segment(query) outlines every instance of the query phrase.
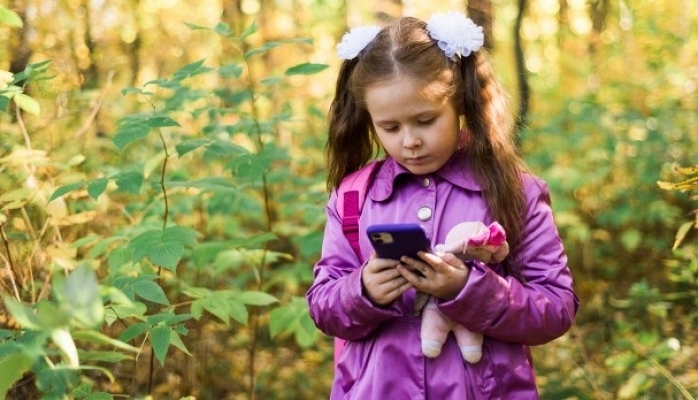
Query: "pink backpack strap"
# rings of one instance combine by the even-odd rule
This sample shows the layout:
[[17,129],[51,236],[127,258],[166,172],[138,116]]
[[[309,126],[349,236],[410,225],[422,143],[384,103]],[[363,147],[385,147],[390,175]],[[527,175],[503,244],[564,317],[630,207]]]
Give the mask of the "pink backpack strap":
[[371,179],[377,168],[382,163],[375,161],[346,176],[339,185],[337,200],[337,210],[342,221],[342,229],[357,257],[360,257],[358,224],[362,208]]
[[[373,176],[382,162],[375,161],[370,163],[358,170],[346,176],[339,185],[336,206],[342,222],[342,229],[356,255],[360,259],[361,256],[359,242],[359,220],[364,201]],[[335,337],[334,344],[334,364],[336,366],[346,342],[346,341]]]

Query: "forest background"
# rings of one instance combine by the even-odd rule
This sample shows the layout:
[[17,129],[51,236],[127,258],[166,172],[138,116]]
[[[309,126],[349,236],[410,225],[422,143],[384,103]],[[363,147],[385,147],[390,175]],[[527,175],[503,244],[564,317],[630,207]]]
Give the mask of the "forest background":
[[327,111],[339,62],[334,47],[346,29],[403,15],[427,18],[435,11],[463,10],[485,28],[494,64],[518,105],[521,149],[531,170],[549,183],[556,215],[582,305],[573,328],[562,338],[533,350],[542,399],[694,399],[698,394],[698,267],[696,185],[698,178],[698,4],[692,0],[489,0],[449,1],[236,0],[199,2],[178,0],[5,0],[0,6],[0,304],[0,392],[11,398],[132,398],[275,399],[326,398],[332,377],[332,341],[314,328],[304,298],[319,251],[327,196],[323,158]]

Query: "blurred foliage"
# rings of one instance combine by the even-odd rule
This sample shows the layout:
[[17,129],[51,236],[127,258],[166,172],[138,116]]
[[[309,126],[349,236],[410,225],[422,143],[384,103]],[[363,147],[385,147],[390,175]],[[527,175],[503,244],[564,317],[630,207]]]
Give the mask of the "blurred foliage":
[[[120,396],[166,398],[287,399],[326,397],[332,376],[332,342],[314,329],[303,299],[321,243],[325,199],[323,156],[326,112],[338,63],[333,48],[347,24],[369,23],[381,3],[310,0],[298,2],[211,2],[206,7],[179,1],[71,2],[16,0],[0,8],[0,290],[0,389],[13,398],[59,398],[67,392],[74,398],[96,399]],[[533,350],[542,399],[695,398],[698,394],[698,246],[695,181],[698,143],[698,42],[698,7],[690,0],[668,1],[538,0],[529,2],[522,33],[532,94],[527,128],[521,133],[522,149],[531,170],[549,182],[556,216],[582,305],[575,326],[566,336]],[[515,2],[494,1],[495,64],[515,94],[511,29],[517,11]],[[427,18],[435,6],[406,3],[403,11]]]

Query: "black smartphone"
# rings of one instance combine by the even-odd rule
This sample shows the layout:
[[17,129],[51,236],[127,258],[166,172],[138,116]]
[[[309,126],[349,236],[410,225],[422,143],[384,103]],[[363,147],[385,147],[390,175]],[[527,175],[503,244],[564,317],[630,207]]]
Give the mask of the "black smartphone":
[[387,258],[399,260],[401,256],[407,256],[418,259],[417,251],[430,251],[430,242],[424,230],[419,224],[409,223],[404,224],[384,224],[372,225],[367,228],[367,234],[373,247],[380,258]]

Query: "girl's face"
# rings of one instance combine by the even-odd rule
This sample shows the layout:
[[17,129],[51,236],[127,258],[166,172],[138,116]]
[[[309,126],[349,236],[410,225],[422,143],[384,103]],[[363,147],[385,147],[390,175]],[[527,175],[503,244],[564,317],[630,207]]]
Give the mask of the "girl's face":
[[425,92],[423,84],[417,80],[402,76],[368,88],[365,95],[366,104],[378,139],[387,153],[412,173],[418,175],[428,174],[436,171],[444,165],[458,148],[459,117],[450,99],[444,97],[434,98],[419,94]]

